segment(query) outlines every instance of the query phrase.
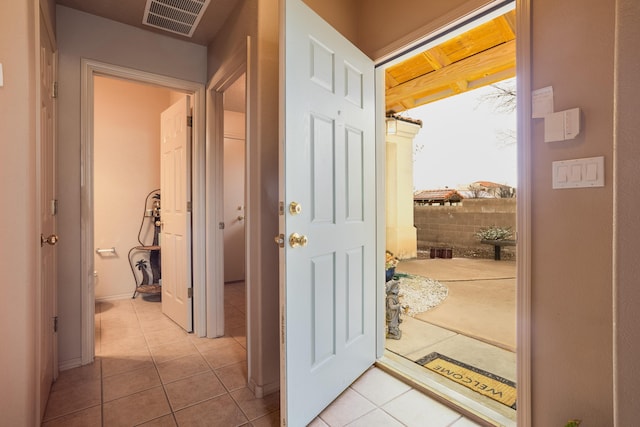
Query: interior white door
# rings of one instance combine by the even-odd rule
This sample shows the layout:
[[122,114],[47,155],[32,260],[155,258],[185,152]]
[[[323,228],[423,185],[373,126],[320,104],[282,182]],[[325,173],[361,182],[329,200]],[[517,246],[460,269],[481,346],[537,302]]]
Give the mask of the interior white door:
[[281,227],[284,247],[281,251],[281,285],[282,329],[281,412],[286,425],[295,426],[306,425],[375,361],[376,325],[375,317],[376,295],[375,256],[376,251],[374,70],[372,61],[332,28],[299,0],[285,0],[284,32],[285,36],[284,65],[284,112],[282,160],[283,168]]
[[39,368],[39,397],[40,419],[42,419],[52,383],[58,374],[56,321],[57,312],[56,251],[54,246],[57,242],[56,226],[55,165],[55,142],[54,135],[55,111],[54,86],[56,66],[54,49],[41,15],[40,20],[40,134],[40,178],[39,182],[40,204],[39,210],[41,231],[40,283],[38,300],[40,317],[38,322],[39,340],[38,364]]
[[244,281],[245,277],[245,160],[245,140],[241,139],[224,137],[224,171],[223,175],[224,191],[224,282],[230,282]]
[[193,308],[190,293],[192,285],[191,260],[191,200],[190,177],[191,129],[188,119],[190,115],[190,97],[186,96],[161,113],[161,217],[162,223],[160,236],[162,281],[162,312],[188,331],[192,331]]

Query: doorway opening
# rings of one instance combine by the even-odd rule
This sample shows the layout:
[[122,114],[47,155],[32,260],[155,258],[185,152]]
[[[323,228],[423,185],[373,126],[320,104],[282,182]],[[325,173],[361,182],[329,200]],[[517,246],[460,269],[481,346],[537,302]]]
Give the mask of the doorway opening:
[[[505,261],[455,258],[463,253],[468,256],[470,252],[456,250],[457,239],[463,233],[471,246],[480,246],[475,237],[484,222],[458,224],[459,230],[446,219],[463,217],[464,201],[474,199],[484,204],[477,196],[481,192],[487,199],[514,195],[515,189],[496,196],[484,188],[454,188],[459,182],[448,183],[449,188],[423,188],[414,186],[413,177],[406,169],[425,169],[426,165],[412,162],[416,151],[412,140],[420,130],[430,136],[432,145],[442,144],[435,135],[428,116],[419,116],[419,106],[433,103],[500,82],[515,76],[515,2],[496,2],[494,7],[453,27],[445,36],[434,37],[423,44],[384,63],[381,68],[386,77],[387,193],[387,250],[392,252],[387,267],[395,263],[395,257],[401,258],[394,279],[387,282],[386,305],[400,311],[404,321],[387,334],[385,360],[405,377],[444,399],[485,419],[513,426],[517,418],[515,401],[516,371],[515,335],[516,327],[516,261]],[[481,323],[470,308],[449,316],[429,316],[427,312],[458,310],[460,305],[453,305],[454,290],[468,300],[467,292],[497,279],[508,295],[507,344],[487,339],[487,334],[475,334],[450,320],[468,317],[466,325]],[[469,386],[477,381],[452,381],[451,376],[464,376],[468,372],[484,372],[489,377],[502,380],[512,388],[512,399],[494,399],[496,395],[506,396],[507,390],[488,395]],[[444,161],[450,169],[467,169],[460,160],[466,153],[452,148]],[[513,199],[504,216],[515,231],[516,205]],[[449,377],[436,369],[433,360],[452,362]],[[423,206],[415,207],[416,189],[429,193]],[[512,150],[511,169],[516,163],[514,136]],[[451,282],[451,299],[447,301],[447,282]],[[459,116],[454,126],[460,127],[465,118]],[[487,184],[481,175],[475,180]],[[477,143],[475,135],[467,143]],[[488,274],[489,266],[497,271]]]
[[224,335],[233,338],[246,350],[247,337],[246,332],[247,325],[246,256],[246,215],[245,211],[246,201],[246,107],[246,74],[243,73],[227,88],[222,91],[224,115],[223,126],[222,162],[223,174],[222,180],[223,190],[222,204],[223,218],[223,238],[224,324]]
[[[94,76],[94,83],[94,236],[95,250],[94,257],[95,301],[105,301],[129,298],[133,295],[160,302],[159,285],[161,275],[154,261],[155,250],[129,249],[136,247],[146,248],[159,245],[155,223],[161,219],[162,205],[160,186],[160,114],[182,94],[167,89],[103,76]],[[154,205],[157,211],[158,215],[154,215]]]
[[[99,242],[104,248],[95,242],[96,218],[96,178],[95,109],[95,80],[103,77],[120,80],[147,90],[162,88],[157,94],[170,100],[172,96],[192,95],[193,99],[192,108],[192,140],[191,147],[192,173],[183,178],[191,182],[191,200],[195,202],[191,213],[193,229],[204,229],[204,201],[204,181],[201,177],[204,173],[204,87],[199,84],[88,60],[82,60],[82,91],[81,95],[82,115],[81,123],[82,127],[82,184],[81,263],[84,276],[82,291],[82,359],[80,363],[84,365],[92,362],[95,355],[95,325],[96,275],[95,261],[96,249],[104,249],[101,254],[108,256],[113,261],[118,260],[127,262],[127,247],[116,247],[115,243]],[[204,309],[205,297],[198,297],[204,294],[204,253],[205,239],[193,232],[192,247],[193,260],[191,264],[194,287],[194,304],[188,308],[193,314],[195,332],[201,336],[206,335],[206,313]],[[136,223],[143,215],[142,208],[143,198],[138,197],[134,200],[124,200],[119,192],[120,189],[111,182],[107,182],[108,193],[106,203],[107,207],[118,205],[125,207],[137,205]],[[125,285],[118,282],[117,286],[131,286],[129,298],[136,288],[129,269]],[[108,234],[114,239],[131,237],[123,231],[117,230]],[[122,289],[110,290],[113,297],[126,295]],[[132,126],[139,117],[129,117],[128,126]],[[139,166],[142,166],[142,155],[138,154]],[[139,177],[128,178],[132,181],[143,179]],[[160,167],[159,155],[155,164]],[[137,231],[132,235],[135,241]]]

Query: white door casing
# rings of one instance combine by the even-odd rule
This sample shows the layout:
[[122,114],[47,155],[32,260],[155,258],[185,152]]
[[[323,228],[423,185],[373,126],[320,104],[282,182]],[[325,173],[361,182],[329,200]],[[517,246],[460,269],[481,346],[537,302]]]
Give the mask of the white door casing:
[[[192,256],[194,334],[205,336],[207,332],[205,252],[207,236],[201,231],[205,229],[205,134],[204,130],[205,118],[205,88],[202,84],[83,58],[81,64],[81,204],[81,257],[80,261],[82,276],[81,298],[82,312],[81,328],[82,344],[80,363],[84,365],[94,361],[94,322],[95,318],[94,267],[93,260],[95,247],[93,238],[94,234],[93,159],[94,76],[101,75],[163,87],[193,95],[192,129],[191,164],[192,174],[184,179],[191,179],[191,189],[192,197],[196,202],[192,209],[192,227],[199,232],[192,235]],[[71,368],[77,366],[77,360],[72,360],[63,363],[60,368]]]
[[56,72],[56,55],[41,12],[40,19],[39,109],[40,126],[39,147],[39,214],[41,239],[47,239],[41,243],[40,274],[40,283],[38,291],[39,317],[38,327],[39,335],[38,347],[39,383],[39,420],[43,417],[52,383],[58,375],[56,318],[57,314],[56,251],[55,245],[57,241],[55,179],[55,110],[54,87]]
[[187,121],[190,114],[190,97],[186,96],[161,113],[161,217],[162,221],[160,237],[162,276],[162,312],[187,331],[193,331],[193,314],[192,299],[189,295],[191,285],[191,241],[190,182],[191,128]]
[[[281,359],[282,418],[286,425],[306,425],[376,360],[376,213],[374,75],[373,62],[339,34],[299,0],[284,0],[284,78],[280,78],[284,89],[284,120],[282,124],[281,173],[281,229],[284,246],[281,253],[281,315],[282,324]],[[289,240],[294,233],[307,237],[306,246],[291,247]],[[301,207],[297,214],[294,202]]]

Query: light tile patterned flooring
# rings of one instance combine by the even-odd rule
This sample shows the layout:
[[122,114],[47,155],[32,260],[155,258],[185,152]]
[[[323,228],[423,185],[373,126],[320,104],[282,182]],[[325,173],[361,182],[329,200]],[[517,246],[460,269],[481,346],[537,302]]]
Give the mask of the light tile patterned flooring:
[[[161,313],[160,303],[141,298],[96,303],[96,359],[93,364],[61,372],[50,394],[43,426],[85,427],[102,426],[279,426],[279,392],[257,399],[247,387],[244,283],[225,285],[225,313],[228,336],[216,339],[199,338],[185,332]],[[464,427],[477,425],[449,408],[431,399],[373,366],[353,384],[309,425],[314,427],[331,426],[403,426]]]

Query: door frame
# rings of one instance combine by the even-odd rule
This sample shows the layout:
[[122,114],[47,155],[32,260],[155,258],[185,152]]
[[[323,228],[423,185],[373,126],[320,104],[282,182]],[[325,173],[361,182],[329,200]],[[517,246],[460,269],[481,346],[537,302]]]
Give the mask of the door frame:
[[[206,160],[206,184],[210,191],[206,207],[207,239],[210,256],[206,276],[209,291],[207,295],[206,307],[209,314],[207,318],[207,337],[212,338],[224,336],[224,234],[218,223],[224,222],[224,185],[223,181],[224,165],[224,115],[223,94],[242,74],[246,74],[245,107],[249,104],[249,65],[250,40],[248,36],[244,43],[236,49],[226,62],[222,64],[210,80],[206,89],[206,138],[208,145]],[[253,218],[259,212],[252,212],[248,202],[248,198],[251,170],[247,167],[251,134],[248,128],[249,109],[245,109],[245,230],[249,229]],[[251,238],[250,233],[245,232],[245,272],[246,300],[250,301],[250,296],[252,285],[252,265],[249,250]],[[247,361],[251,367],[250,339],[247,339]],[[247,320],[247,338],[251,328]],[[247,317],[252,312],[247,306]]]
[[[516,50],[517,100],[517,159],[518,195],[516,209],[517,260],[516,264],[517,314],[516,325],[517,361],[516,376],[518,391],[517,425],[530,426],[532,418],[531,393],[531,202],[531,112],[531,0],[470,0],[461,6],[374,53],[376,68],[376,118],[385,117],[384,97],[385,89],[384,66],[407,56],[418,47],[423,48],[444,35],[464,31],[465,26],[464,22],[479,16],[488,10],[510,2],[515,3],[517,25]],[[382,258],[381,251],[384,246],[385,220],[384,198],[386,194],[384,173],[377,173],[378,188],[384,189],[377,205],[378,223],[378,256]],[[378,361],[384,364],[384,341],[385,311],[383,298],[378,298],[378,315],[379,341],[377,349]],[[385,134],[384,121],[380,120],[377,124],[377,168],[379,172],[385,170]],[[380,271],[377,277],[382,277]]]
[[192,244],[193,304],[194,334],[205,337],[207,325],[205,271],[205,249],[207,245],[206,234],[200,230],[205,230],[205,204],[206,200],[205,185],[205,106],[204,85],[197,83],[83,58],[81,62],[81,244],[81,321],[82,365],[93,362],[95,354],[94,341],[95,290],[93,251],[94,247],[94,193],[93,166],[94,128],[94,76],[102,76],[162,87],[191,95],[194,99],[193,116],[192,157]]

